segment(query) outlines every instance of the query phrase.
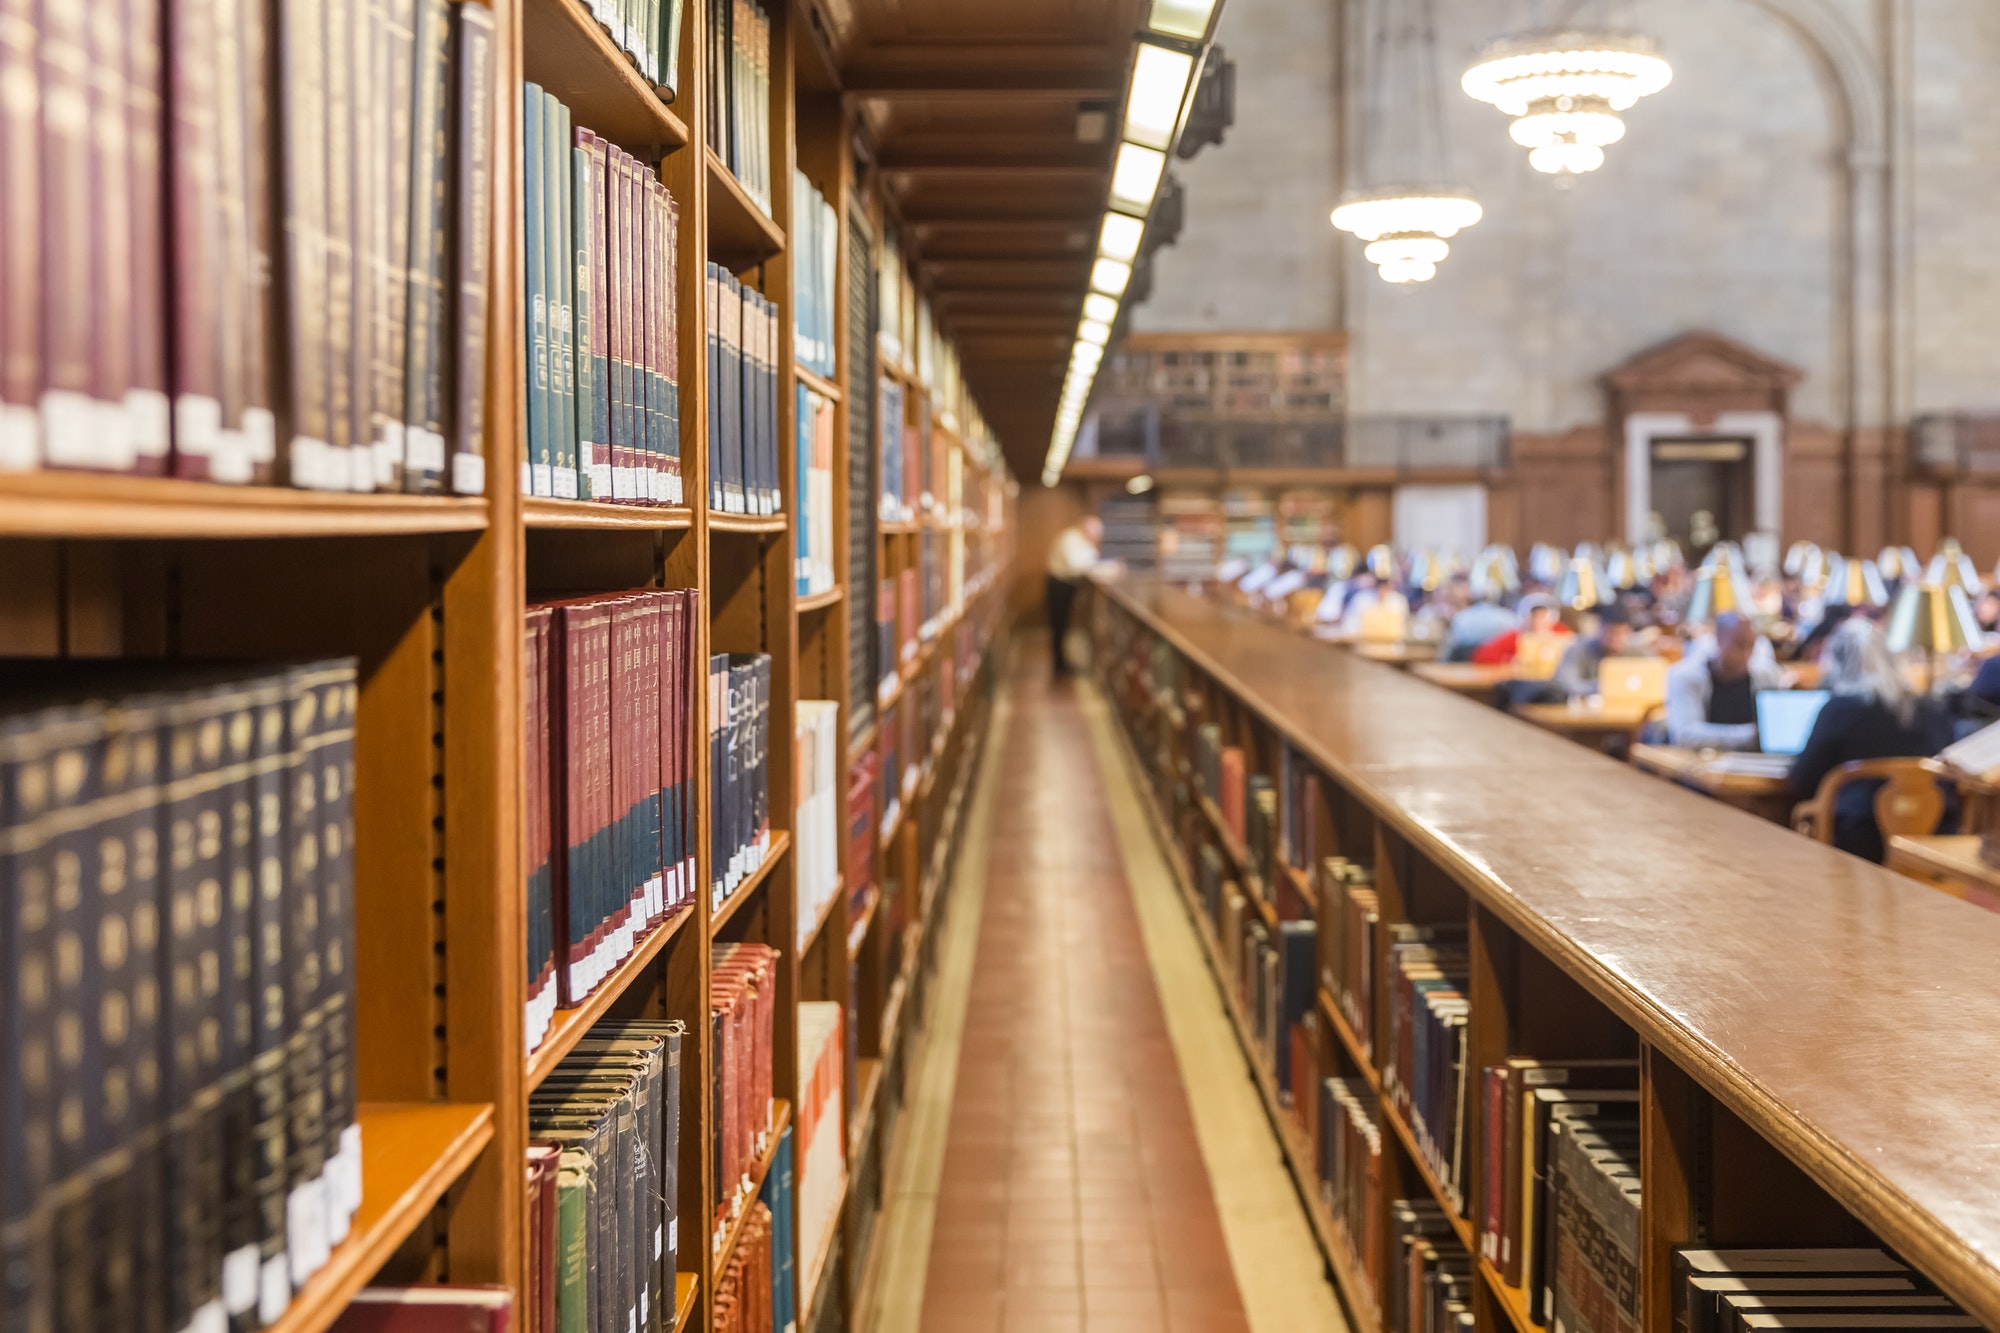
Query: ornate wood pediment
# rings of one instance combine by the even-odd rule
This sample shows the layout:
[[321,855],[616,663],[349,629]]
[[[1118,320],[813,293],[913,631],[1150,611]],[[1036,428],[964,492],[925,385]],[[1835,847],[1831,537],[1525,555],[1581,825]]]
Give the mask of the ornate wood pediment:
[[1803,370],[1713,332],[1692,332],[1647,349],[1603,374],[1602,380],[1611,395],[1614,419],[1632,411],[1674,411],[1771,410],[1785,414],[1789,389],[1803,378]]

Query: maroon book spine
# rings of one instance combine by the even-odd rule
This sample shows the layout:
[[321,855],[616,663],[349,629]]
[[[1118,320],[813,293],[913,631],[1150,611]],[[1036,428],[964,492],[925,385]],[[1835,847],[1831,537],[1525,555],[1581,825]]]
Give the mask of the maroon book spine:
[[249,313],[252,302],[250,243],[249,162],[245,133],[246,102],[241,91],[250,76],[241,42],[241,11],[248,7],[246,0],[212,0],[215,69],[213,139],[216,191],[214,201],[217,249],[211,339],[217,346],[219,425],[209,464],[210,479],[242,484],[253,479],[248,419],[250,410]]
[[39,398],[41,390],[39,316],[41,275],[40,198],[42,81],[37,67],[36,0],[0,0],[0,85],[9,91],[0,98],[0,471],[36,468],[41,456]]
[[592,398],[589,408],[598,455],[593,481],[593,498],[613,499],[616,493],[616,465],[613,453],[615,393],[611,383],[611,326],[615,317],[610,308],[610,257],[607,247],[612,231],[609,203],[609,172],[612,150],[606,141],[593,135],[590,141],[590,217],[589,276],[590,342]]
[[647,858],[649,878],[655,889],[650,914],[655,923],[664,918],[667,906],[668,879],[664,835],[662,740],[663,698],[660,686],[664,677],[667,598],[657,594],[649,598],[646,686],[647,706],[644,733],[646,739],[645,820],[643,844]]
[[129,107],[123,7],[113,3],[85,5],[88,59],[89,115],[89,317],[91,430],[83,453],[60,460],[66,464],[110,471],[129,471],[134,457],[124,411],[129,369],[131,300],[130,269],[132,225],[130,196]]
[[251,481],[266,485],[276,480],[278,457],[275,406],[279,398],[272,367],[283,363],[283,349],[273,345],[281,330],[275,305],[273,220],[279,213],[271,194],[274,182],[271,101],[266,91],[273,72],[268,5],[262,0],[242,0],[237,13],[243,76],[228,95],[240,101],[244,191],[243,258],[245,269],[234,284],[241,297],[240,353],[242,360],[242,445]]
[[127,97],[130,209],[129,313],[127,347],[127,384],[123,405],[132,471],[153,476],[164,472],[169,464],[171,417],[167,394],[164,249],[166,232],[163,143],[164,92],[162,54],[162,9],[160,0],[125,0],[124,18],[128,56]]
[[87,7],[72,0],[42,0],[37,10],[38,64],[41,82],[41,242],[43,283],[40,291],[41,361],[40,403],[44,462],[61,466],[89,466],[96,457],[96,416],[92,402],[92,346],[91,103],[88,82]]
[[584,831],[585,787],[577,760],[583,755],[586,682],[584,647],[576,607],[556,607],[552,614],[549,710],[551,733],[551,786],[549,806],[554,819],[551,886],[554,925],[552,944],[559,1006],[568,1007],[581,1000],[580,987],[580,874]]

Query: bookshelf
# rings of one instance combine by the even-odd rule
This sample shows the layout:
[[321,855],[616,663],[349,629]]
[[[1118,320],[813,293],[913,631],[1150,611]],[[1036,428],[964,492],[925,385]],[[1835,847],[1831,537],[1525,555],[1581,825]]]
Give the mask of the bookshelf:
[[[818,1328],[845,1327],[870,1256],[882,1156],[894,1128],[906,1031],[923,1010],[926,914],[943,909],[942,877],[981,742],[1003,609],[997,589],[1011,485],[989,442],[963,451],[992,501],[977,575],[909,670],[909,691],[954,690],[919,739],[929,776],[888,835],[869,817],[862,846],[907,892],[853,905],[846,781],[868,735],[839,724],[838,888],[813,920],[797,921],[793,704],[801,698],[851,702],[850,604],[875,605],[849,582],[850,542],[903,543],[898,569],[915,564],[916,525],[888,536],[851,526],[849,413],[874,365],[851,366],[849,278],[849,216],[881,214],[882,200],[854,180],[853,122],[825,55],[789,0],[770,3],[770,211],[760,207],[706,141],[705,4],[685,4],[675,93],[650,85],[579,0],[491,0],[496,29],[490,111],[494,132],[484,408],[484,496],[351,494],[74,472],[0,473],[0,618],[9,654],[266,659],[352,654],[360,667],[354,798],[356,1079],[362,1101],[364,1195],[352,1235],[290,1303],[281,1333],[321,1333],[363,1284],[417,1281],[522,1285],[531,1250],[523,1174],[530,1096],[599,1019],[688,1019],[682,1054],[680,1251],[671,1328],[709,1328],[718,1280],[744,1227],[745,1208],[712,1227],[728,1191],[711,1174],[713,1056],[706,1021],[716,948],[755,941],[777,948],[772,1130],[754,1172],[759,1184],[798,1101],[797,1004],[818,999],[847,1004],[858,1079],[845,1096],[849,1200],[816,1253],[796,1256],[800,1311],[818,1311]],[[698,590],[694,651],[771,655],[770,846],[720,903],[708,895],[712,784],[699,750],[693,767],[697,890],[689,907],[647,934],[578,1007],[560,1010],[536,1051],[526,1052],[524,609],[531,601],[642,588]],[[685,504],[641,506],[520,494],[516,481],[526,428],[523,83],[544,86],[585,127],[656,170],[680,206],[674,271]],[[703,265],[713,260],[778,305],[776,433],[781,514],[713,513],[707,489]],[[790,235],[795,164],[828,200],[842,225],[834,283],[836,373],[826,377],[793,364]],[[796,594],[796,385],[833,405],[835,586],[806,598]],[[690,721],[698,744],[708,720],[698,685]]]
[[[1385,1327],[1386,1274],[1363,1257],[1383,1252],[1396,1198],[1437,1207],[1445,1239],[1468,1255],[1479,1333],[1533,1333],[1526,1293],[1483,1248],[1493,1213],[1484,1069],[1512,1060],[1627,1060],[1637,1085],[1640,1326],[1671,1329],[1675,1248],[1884,1245],[1987,1326],[2000,1314],[2000,1267],[1993,1264],[1992,1171],[1946,1148],[1950,1127],[1977,1113],[1990,1037],[1954,1018],[1985,1013],[1997,990],[1981,961],[2000,941],[1990,914],[1686,792],[1661,788],[1609,759],[1511,724],[1481,706],[1162,584],[1136,579],[1105,590],[1096,609],[1097,656],[1131,775],[1193,919],[1330,1268],[1357,1329]],[[1236,959],[1249,923],[1269,910],[1283,923],[1317,920],[1305,1008],[1278,1037],[1320,1077],[1357,1087],[1380,1142],[1379,1187],[1355,1233],[1323,1185],[1302,1107],[1281,1087],[1270,1042]],[[1385,1036],[1396,1012],[1391,927],[1463,932],[1464,1140],[1456,1186],[1432,1154]],[[1283,895],[1216,920],[1208,866],[1230,885],[1292,880],[1294,867],[1260,868],[1207,800],[1196,735],[1208,726],[1243,756],[1245,777],[1297,782],[1271,860],[1314,859],[1315,897]],[[1332,874],[1340,859],[1364,868],[1379,929],[1355,935],[1349,885]]]

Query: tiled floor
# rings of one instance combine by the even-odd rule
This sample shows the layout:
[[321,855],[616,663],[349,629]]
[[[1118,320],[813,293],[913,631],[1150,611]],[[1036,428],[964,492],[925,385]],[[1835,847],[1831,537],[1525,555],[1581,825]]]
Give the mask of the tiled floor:
[[1045,683],[1038,655],[1021,653],[1011,683],[1011,719],[1001,735],[977,942],[931,1232],[921,1327],[925,1333],[996,1333],[1001,1330],[1181,1333],[1249,1330],[1179,1063],[1154,981],[1079,690]]

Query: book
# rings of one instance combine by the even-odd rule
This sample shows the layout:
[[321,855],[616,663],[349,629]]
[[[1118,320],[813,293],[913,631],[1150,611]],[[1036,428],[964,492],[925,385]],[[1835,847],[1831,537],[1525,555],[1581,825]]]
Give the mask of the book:
[[772,1058],[775,1023],[778,950],[757,943],[719,943],[714,947],[710,985],[712,1142],[713,1167],[718,1203],[713,1225],[719,1230],[756,1202],[755,1168],[769,1146],[772,1108]]
[[839,1219],[847,1178],[846,1137],[842,1112],[847,1068],[845,1018],[841,1006],[834,1002],[810,1001],[799,1004],[797,1018],[800,1089],[793,1130],[796,1164],[798,1230],[795,1243],[783,1251],[783,1264],[797,1269],[797,1306],[809,1310],[822,1264]]
[[1603,1119],[1580,1115],[1557,1120],[1553,1128],[1551,1204],[1554,1222],[1547,1305],[1557,1329],[1577,1333],[1636,1333],[1640,1326],[1640,1183],[1637,1122],[1630,1118]]
[[709,142],[745,193],[768,215],[771,211],[771,184],[768,109],[770,93],[770,25],[765,9],[754,0],[711,0],[707,21],[710,103]]
[[508,1288],[467,1286],[420,1286],[412,1287],[366,1287],[355,1293],[332,1326],[336,1333],[511,1333],[516,1315],[514,1295]]
[[720,908],[729,895],[762,864],[769,847],[768,754],[770,658],[764,654],[716,654],[709,662],[712,906]]
[[809,933],[828,910],[838,891],[840,882],[839,773],[839,705],[832,701],[800,700],[795,704],[794,771],[798,792],[794,829],[797,947],[804,948]]
[[1956,771],[1988,785],[2000,784],[2000,723],[1987,725],[1940,751],[1938,758]]

